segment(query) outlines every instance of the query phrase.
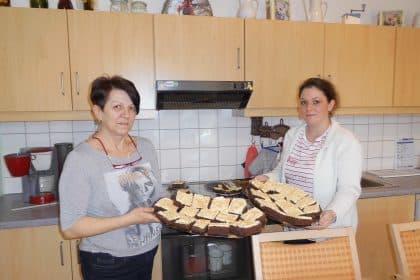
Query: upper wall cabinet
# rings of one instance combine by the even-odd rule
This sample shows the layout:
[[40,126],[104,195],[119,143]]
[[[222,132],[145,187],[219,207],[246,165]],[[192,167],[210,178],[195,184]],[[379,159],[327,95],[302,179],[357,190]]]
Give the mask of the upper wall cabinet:
[[369,107],[392,106],[394,62],[395,43],[395,28],[363,25],[325,24],[325,62],[324,77],[332,81],[336,87],[339,94],[340,102],[340,107]]
[[183,80],[243,80],[244,76],[244,24],[242,19],[209,17],[178,16],[164,15],[155,15],[154,20],[155,43],[156,75],[156,80],[174,79]]
[[153,37],[153,16],[146,14],[97,12],[68,10],[68,19],[71,71],[73,94],[73,110],[89,110],[88,94],[90,83],[97,77],[104,74],[113,75],[120,75],[134,82],[141,95],[141,109],[155,109]]
[[319,23],[289,22],[284,21],[262,20],[245,20],[245,80],[254,80],[254,92],[249,103],[247,108],[254,109],[266,108],[264,109],[291,108],[296,112],[297,98],[297,90],[300,83],[306,78],[322,75],[323,69],[324,25]]
[[397,29],[396,52],[395,83],[394,104],[397,106],[420,106],[420,93],[419,95],[420,83],[420,28],[412,28],[404,27]]
[[0,112],[47,111],[72,110],[70,82],[70,74],[66,15],[64,10],[5,8],[0,8],[0,82],[1,86],[0,93]]

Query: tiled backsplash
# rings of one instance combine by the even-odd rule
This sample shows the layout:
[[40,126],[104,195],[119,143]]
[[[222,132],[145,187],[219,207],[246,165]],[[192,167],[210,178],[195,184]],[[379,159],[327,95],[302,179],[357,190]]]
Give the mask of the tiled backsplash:
[[[137,120],[130,134],[144,136],[152,141],[158,151],[163,182],[169,182],[176,179],[182,179],[188,181],[226,179],[243,177],[243,169],[241,164],[244,160],[248,146],[254,141],[259,145],[262,140],[265,145],[275,144],[268,139],[250,136],[251,126],[250,118],[234,117],[231,110],[182,110],[180,111],[160,111],[157,119],[149,120]],[[420,115],[377,115],[373,116],[337,116],[336,120],[356,134],[363,146],[364,170],[385,169],[394,167],[395,140],[404,137],[414,137],[416,146],[417,165],[420,166]],[[51,146],[55,143],[62,142],[72,142],[76,145],[85,139],[95,131],[95,124],[91,121],[50,121],[48,122],[16,122],[0,123],[0,151],[1,155],[18,151],[21,147],[30,146]],[[2,159],[0,173],[2,181],[0,187],[0,194],[22,192],[21,179],[11,177]],[[300,121],[295,117],[284,117],[284,122],[292,127]],[[280,117],[263,118],[271,125],[279,123]]]

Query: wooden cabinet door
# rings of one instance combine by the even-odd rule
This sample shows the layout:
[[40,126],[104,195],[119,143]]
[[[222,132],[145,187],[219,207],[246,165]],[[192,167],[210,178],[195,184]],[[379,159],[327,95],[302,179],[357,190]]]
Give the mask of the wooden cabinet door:
[[254,91],[247,108],[297,108],[297,94],[299,85],[307,78],[322,75],[323,69],[324,25],[319,23],[287,22],[283,21],[261,20],[245,20],[245,79],[254,81]]
[[389,225],[392,223],[401,223],[414,221],[414,217],[415,195],[400,196],[362,199],[358,200],[359,223],[356,235],[356,240],[361,268],[363,277],[367,279],[392,279],[392,276],[397,273],[397,266],[391,241]]
[[68,10],[68,19],[70,54],[73,97],[73,110],[89,110],[89,104],[88,96],[90,84],[94,79],[103,74],[111,75],[120,75],[132,81],[141,94],[141,109],[155,109],[154,68],[153,41],[153,16],[149,14],[99,12]]
[[394,98],[394,106],[420,106],[420,96],[419,92],[420,86],[420,28],[412,28],[405,27],[401,28],[397,28],[396,51],[395,79]]
[[172,79],[183,80],[243,80],[244,74],[243,55],[244,33],[244,24],[242,19],[229,18],[155,15],[154,20],[155,47],[156,67],[156,80]]
[[33,111],[56,111],[71,110],[71,97],[68,52],[68,42],[65,10],[14,8],[0,8],[0,82],[1,86],[0,93],[0,112]]
[[29,279],[33,280],[62,279],[72,279],[72,271],[70,255],[70,243],[62,239],[57,226],[45,226],[41,227],[10,229],[0,230],[0,244],[1,252],[0,263],[1,279]]
[[79,253],[79,246],[80,240],[78,239],[76,240],[70,240],[71,259],[72,269],[72,280],[81,280],[84,278],[82,278],[80,262]]
[[393,86],[393,77],[395,45],[395,28],[391,27],[384,27],[361,25],[326,24],[325,39],[325,70],[324,77],[331,80],[336,87],[339,94],[340,107],[371,107],[392,106]]

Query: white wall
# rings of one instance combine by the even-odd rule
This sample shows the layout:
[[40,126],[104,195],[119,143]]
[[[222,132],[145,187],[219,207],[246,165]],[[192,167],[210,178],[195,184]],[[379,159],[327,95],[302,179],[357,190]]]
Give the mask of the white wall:
[[[326,0],[328,7],[325,20],[328,22],[341,22],[341,16],[346,13],[350,12],[351,9],[360,9],[362,2],[366,4],[366,10],[361,19],[362,24],[376,24],[379,10],[404,10],[405,25],[411,25],[413,17],[416,12],[420,12],[420,0],[401,0],[397,1],[393,0],[347,0],[343,1],[331,0]],[[210,0],[214,15],[220,17],[236,17],[237,12],[240,0]],[[291,20],[297,21],[301,21],[305,20],[303,1],[310,1],[308,0],[290,0],[291,11]],[[148,4],[148,11],[151,13],[161,13],[162,8],[165,0],[142,0]],[[110,0],[94,0],[96,9],[101,10],[109,10]],[[258,0],[259,6],[257,18],[265,18],[265,0]],[[29,0],[11,0],[12,6],[29,7]],[[58,0],[49,0],[49,8],[56,8]],[[76,0],[72,0],[75,6]]]

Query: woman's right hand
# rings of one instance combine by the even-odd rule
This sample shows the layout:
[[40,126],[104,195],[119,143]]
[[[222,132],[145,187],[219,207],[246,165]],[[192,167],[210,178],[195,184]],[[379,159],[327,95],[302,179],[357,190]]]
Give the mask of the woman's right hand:
[[264,175],[259,175],[254,178],[256,179],[263,183],[266,182],[269,178],[268,176]]
[[131,210],[128,214],[130,217],[131,222],[132,220],[132,224],[142,224],[155,223],[155,222],[159,223],[160,221],[156,216],[154,213],[154,208],[150,207],[139,207]]

